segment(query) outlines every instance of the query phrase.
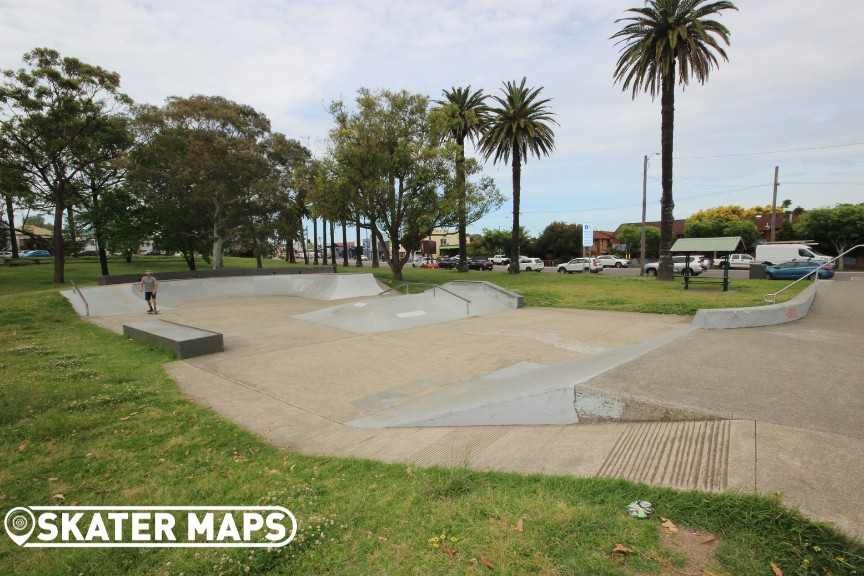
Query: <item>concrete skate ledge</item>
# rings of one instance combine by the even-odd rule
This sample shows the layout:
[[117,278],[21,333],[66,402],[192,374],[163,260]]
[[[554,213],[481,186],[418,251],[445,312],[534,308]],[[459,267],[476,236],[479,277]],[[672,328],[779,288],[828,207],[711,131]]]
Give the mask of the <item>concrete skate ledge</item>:
[[489,282],[483,281],[474,281],[458,280],[448,282],[442,286],[448,288],[452,288],[458,292],[464,292],[474,290],[481,290],[485,296],[490,298],[500,304],[510,308],[521,308],[525,306],[524,297],[511,291]]
[[152,320],[123,325],[123,332],[125,336],[163,346],[174,352],[181,359],[205,355],[223,351],[223,334],[211,332],[162,320]]
[[808,312],[816,293],[816,282],[788,301],[783,303],[763,306],[740,308],[710,309],[700,309],[695,315],[692,323],[693,327],[707,329],[722,329],[754,327],[775,325],[793,321],[805,317]]

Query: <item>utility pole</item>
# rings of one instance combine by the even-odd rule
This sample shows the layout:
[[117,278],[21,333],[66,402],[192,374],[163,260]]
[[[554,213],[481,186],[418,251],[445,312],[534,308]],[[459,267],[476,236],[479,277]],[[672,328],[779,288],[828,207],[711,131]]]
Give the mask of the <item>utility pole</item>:
[[771,216],[770,242],[775,242],[776,215],[777,194],[778,184],[779,166],[775,166],[774,176],[773,191],[772,205]]
[[[640,252],[640,276],[644,276],[644,270],[646,255],[646,214],[647,192],[647,171],[649,155],[645,155],[643,159],[643,188],[642,211],[641,233]],[[651,156],[658,154],[654,152]]]

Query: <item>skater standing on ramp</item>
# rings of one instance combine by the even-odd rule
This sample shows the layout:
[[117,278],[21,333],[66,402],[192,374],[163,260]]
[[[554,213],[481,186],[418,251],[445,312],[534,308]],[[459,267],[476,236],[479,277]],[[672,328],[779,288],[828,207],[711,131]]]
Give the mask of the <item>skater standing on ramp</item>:
[[158,281],[152,274],[152,270],[147,270],[139,285],[139,292],[143,290],[149,309],[147,314],[158,314],[156,303],[156,296],[158,288]]

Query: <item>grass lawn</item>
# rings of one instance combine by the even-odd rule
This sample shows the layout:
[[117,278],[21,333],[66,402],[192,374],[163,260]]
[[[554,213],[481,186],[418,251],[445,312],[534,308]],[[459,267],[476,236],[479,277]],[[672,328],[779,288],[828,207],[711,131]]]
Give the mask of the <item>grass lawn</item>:
[[[785,574],[864,574],[861,547],[824,525],[811,523],[780,505],[777,495],[682,492],[613,480],[481,472],[460,468],[425,468],[335,457],[309,457],[281,450],[185,399],[161,368],[171,355],[148,344],[127,339],[79,320],[51,282],[51,266],[35,265],[0,270],[0,514],[16,506],[281,505],[292,511],[301,525],[295,542],[279,549],[20,548],[0,535],[0,572],[15,574],[388,574],[473,574],[626,575],[661,574],[770,575],[772,562]],[[678,312],[710,305],[731,305],[706,292],[683,294],[679,284],[632,278],[472,273],[468,278],[495,281],[525,295],[528,304]],[[672,520],[683,533],[716,536],[709,559],[697,562],[658,530],[661,516]],[[112,262],[111,273],[182,270],[182,262],[153,256],[128,265]],[[92,259],[69,263],[65,276],[81,285],[95,284],[99,265]],[[640,521],[628,516],[626,505],[637,498],[653,501],[658,513]],[[440,282],[457,277],[447,271],[407,270],[406,280]],[[741,280],[733,296],[757,300],[782,284],[757,281],[749,297]],[[657,290],[655,309],[643,292]],[[255,264],[228,258],[228,267]],[[630,551],[612,554],[619,543]]]

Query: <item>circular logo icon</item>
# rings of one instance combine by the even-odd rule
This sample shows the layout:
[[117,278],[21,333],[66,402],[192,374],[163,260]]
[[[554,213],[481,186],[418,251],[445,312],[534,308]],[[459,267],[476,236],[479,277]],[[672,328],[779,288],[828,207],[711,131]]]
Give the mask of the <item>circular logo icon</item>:
[[24,544],[30,536],[35,528],[35,518],[33,514],[29,509],[22,507],[18,507],[10,510],[6,515],[4,521],[4,526],[8,535],[14,542],[20,546]]

